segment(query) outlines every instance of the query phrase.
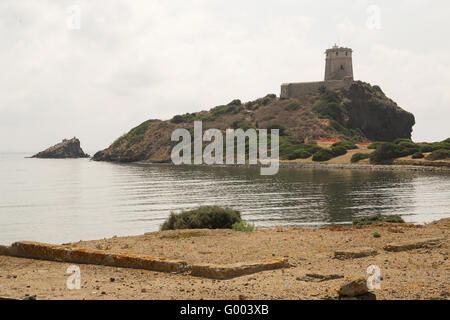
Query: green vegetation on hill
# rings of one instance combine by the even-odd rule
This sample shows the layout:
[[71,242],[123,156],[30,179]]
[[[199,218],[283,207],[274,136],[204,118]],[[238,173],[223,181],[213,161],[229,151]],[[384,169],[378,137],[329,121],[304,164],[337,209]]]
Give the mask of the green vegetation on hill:
[[204,115],[196,113],[188,113],[181,115],[177,115],[173,117],[170,121],[175,124],[184,123],[189,123],[195,121],[213,121],[222,116],[228,114],[236,114],[243,110],[242,102],[238,99],[235,99],[226,105],[222,105],[214,107],[215,108],[210,109],[210,115]]
[[301,108],[301,104],[298,102],[296,101],[294,101],[290,103],[285,106],[284,109],[287,111],[296,111],[300,109]]
[[113,147],[117,147],[121,145],[123,142],[127,142],[127,146],[133,144],[138,143],[143,140],[146,132],[149,126],[152,122],[160,121],[162,120],[155,119],[151,119],[142,123],[138,126],[129,131],[128,133],[123,135],[115,141],[112,145]]
[[348,141],[340,141],[333,144],[332,147],[342,147],[346,149],[347,150],[355,149],[359,148],[353,143]]
[[281,160],[285,160],[304,159],[309,157],[316,152],[322,149],[322,148],[315,144],[311,144],[297,143],[292,140],[292,138],[285,136],[280,136],[280,147],[279,151]]
[[422,144],[418,144],[408,139],[397,139],[392,142],[377,142],[372,144],[369,148],[376,149],[370,156],[371,162],[376,164],[383,163],[388,163],[397,158],[403,157],[411,155],[415,159],[423,158],[423,152],[433,152],[424,159],[432,161],[450,158],[450,144],[447,139],[441,142]]
[[273,124],[268,126],[267,127],[268,133],[270,133],[270,130],[274,129],[278,129],[279,130],[278,134],[280,135],[278,136],[286,136],[288,135],[285,127],[279,124]]
[[368,149],[375,149],[379,146],[385,142],[381,142],[377,141],[378,142],[372,142],[368,147]]
[[312,156],[312,153],[304,149],[300,148],[291,153],[291,154],[288,158],[289,160],[302,159],[306,159]]
[[345,155],[347,153],[347,149],[345,147],[341,146],[332,146],[331,149],[331,151],[334,157],[339,157],[337,156]]
[[350,129],[341,124],[335,120],[331,119],[330,122],[330,126],[327,128],[330,129],[335,130],[345,135],[347,138],[357,142],[366,141],[368,141],[363,132],[359,128],[355,129]]
[[424,154],[420,152],[417,152],[412,155],[412,159],[420,159],[424,158]]
[[448,149],[442,149],[434,151],[426,157],[424,158],[427,160],[433,161],[438,160],[450,159],[450,150]]
[[241,111],[242,109],[241,105],[231,104],[227,105],[224,105],[215,107],[210,110],[211,114],[212,112],[213,117],[218,117],[225,114],[229,114],[230,113],[235,114]]
[[372,163],[379,164],[386,163],[391,161],[396,158],[404,156],[406,156],[405,151],[406,153],[405,149],[393,143],[387,143],[389,142],[381,144],[380,144],[373,153],[372,153],[370,158]]
[[269,94],[264,97],[253,101],[248,102],[245,104],[245,108],[249,110],[256,110],[262,106],[266,106],[267,105],[277,98],[275,94]]
[[330,121],[329,129],[335,130],[343,134],[350,139],[357,141],[368,141],[361,129],[357,128],[348,128],[344,119],[344,115],[345,113],[341,97],[339,93],[335,91],[324,88],[319,88],[320,96],[319,100],[313,105],[312,110],[318,114],[320,118],[329,119]]
[[330,150],[326,149],[322,149],[314,153],[312,160],[321,162],[323,161],[327,161],[331,159],[335,156],[333,152]]
[[358,147],[352,143],[347,141],[343,141],[339,142],[333,144],[330,149],[320,147],[316,144],[312,144],[296,143],[289,137],[280,137],[280,159],[285,160],[305,159],[313,156],[311,160],[321,162],[330,160],[330,159],[346,154],[348,150],[353,149]]
[[353,154],[351,159],[351,163],[356,163],[360,161],[361,160],[370,158],[370,154],[368,153],[355,153],[357,154]]
[[384,92],[382,90],[378,85],[371,86],[371,89],[368,90],[370,90],[374,93],[379,93],[383,95],[384,96],[385,96]]
[[450,150],[450,143],[449,139],[447,139],[441,142],[437,142],[421,144],[420,146],[421,152],[431,152],[444,149],[445,150]]
[[340,106],[341,101],[342,101],[339,95],[336,91],[327,90],[320,94],[320,100],[313,105],[313,111],[319,114],[320,117],[330,119],[335,121],[342,125],[343,121],[343,112]]
[[240,212],[229,208],[224,208],[217,206],[202,206],[196,209],[182,212],[177,214],[172,212],[169,217],[161,226],[161,230],[190,229],[220,229],[227,228],[231,229],[234,224],[242,221]]

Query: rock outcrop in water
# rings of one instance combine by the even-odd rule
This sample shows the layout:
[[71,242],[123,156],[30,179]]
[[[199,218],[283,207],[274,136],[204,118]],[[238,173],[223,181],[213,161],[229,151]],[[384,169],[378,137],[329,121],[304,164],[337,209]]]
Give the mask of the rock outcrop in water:
[[43,151],[36,154],[31,158],[53,158],[57,159],[70,158],[87,158],[90,156],[81,149],[79,139],[75,138],[69,140],[65,139],[60,143],[53,146]]

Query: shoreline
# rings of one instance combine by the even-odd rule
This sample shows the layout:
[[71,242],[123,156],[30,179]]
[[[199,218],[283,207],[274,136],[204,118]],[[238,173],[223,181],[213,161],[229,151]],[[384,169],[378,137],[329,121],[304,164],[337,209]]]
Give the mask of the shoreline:
[[[272,270],[257,270],[249,274],[241,274],[226,280],[214,279],[206,275],[178,272],[151,271],[138,267],[123,267],[62,261],[50,261],[0,255],[0,298],[22,299],[35,294],[37,299],[238,299],[338,299],[338,288],[349,278],[368,278],[367,267],[373,265],[380,267],[382,277],[381,288],[371,291],[379,299],[450,299],[450,265],[449,261],[450,217],[423,225],[388,223],[366,226],[347,226],[337,225],[318,228],[288,228],[260,229],[250,232],[242,232],[224,229],[173,230],[147,233],[143,235],[76,242],[54,247],[58,250],[70,250],[86,254],[90,252],[102,253],[107,256],[119,253],[125,257],[159,257],[165,261],[183,261],[189,266],[245,266],[272,259],[286,259],[289,263]],[[68,290],[66,286],[66,269],[73,264],[81,269],[81,290]],[[381,237],[372,236],[376,231]]]
[[[280,161],[279,164],[279,168],[319,169],[354,170],[377,171],[402,171],[425,172],[446,172],[450,173],[450,167],[442,166],[420,165],[403,165],[399,164],[385,165],[361,164],[348,164],[326,163],[300,163]],[[200,164],[183,164],[183,166],[203,166],[226,167],[253,168],[259,168],[263,166],[262,164],[258,164],[254,165],[250,164],[216,164],[212,165]],[[149,165],[150,164],[166,165],[171,166],[177,166],[168,161],[152,161],[147,160],[143,161],[131,162],[132,163]],[[116,164],[121,162],[112,162]]]

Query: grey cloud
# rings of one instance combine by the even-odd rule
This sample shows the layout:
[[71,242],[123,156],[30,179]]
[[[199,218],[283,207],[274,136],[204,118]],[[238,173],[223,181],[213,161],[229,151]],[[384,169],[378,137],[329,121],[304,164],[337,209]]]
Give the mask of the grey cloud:
[[[236,99],[249,100],[271,93],[278,93],[281,82],[320,80],[323,76],[325,49],[336,41],[355,50],[354,65],[356,78],[377,84],[404,108],[415,113],[417,123],[413,136],[416,140],[437,140],[449,137],[450,133],[442,120],[450,118],[448,89],[450,85],[449,44],[445,41],[450,24],[446,17],[450,4],[445,1],[433,1],[433,6],[423,1],[377,1],[381,14],[381,30],[371,30],[366,27],[367,8],[373,1],[322,1],[318,2],[290,0],[278,1],[201,1],[105,1],[65,1],[3,0],[0,4],[0,67],[2,71],[0,78],[0,150],[32,151],[74,135],[80,137],[84,147],[91,152],[108,146],[115,138],[148,118],[169,118],[176,114],[204,109]],[[68,30],[66,7],[75,4],[81,7],[81,30]]]

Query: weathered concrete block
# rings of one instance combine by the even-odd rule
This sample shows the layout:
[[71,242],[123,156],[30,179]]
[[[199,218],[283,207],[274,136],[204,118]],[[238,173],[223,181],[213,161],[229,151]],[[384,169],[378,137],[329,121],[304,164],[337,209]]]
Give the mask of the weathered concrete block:
[[78,249],[49,244],[25,241],[21,241],[12,244],[9,254],[14,256],[64,262],[78,263],[83,264],[91,264],[131,268],[135,268],[167,272],[183,272],[187,270],[187,263],[179,260],[174,260],[143,255],[137,255],[122,253],[112,253],[104,251],[84,249]]
[[424,239],[394,243],[388,244],[383,247],[384,250],[394,252],[404,251],[416,249],[433,246],[437,245],[443,239],[437,238],[431,238],[429,239]]
[[249,263],[243,263],[226,265],[204,264],[196,264],[190,265],[190,271],[192,275],[216,279],[227,279],[263,271],[289,267],[287,259],[272,259],[268,260],[265,260],[261,262]]
[[377,251],[371,248],[354,248],[350,249],[344,250],[334,252],[334,257],[337,259],[342,259],[340,260],[358,258],[370,256],[373,256],[377,254]]
[[188,265],[185,261],[171,259],[154,257],[145,255],[122,253],[116,253],[105,251],[74,248],[42,243],[26,241],[12,243],[11,247],[0,247],[0,254],[20,257],[72,263],[101,265],[119,267],[142,269],[165,272],[189,272],[195,276],[206,277],[216,279],[226,279],[267,270],[282,268],[289,266],[287,259],[273,259],[252,263],[243,263],[227,265],[201,264]]

